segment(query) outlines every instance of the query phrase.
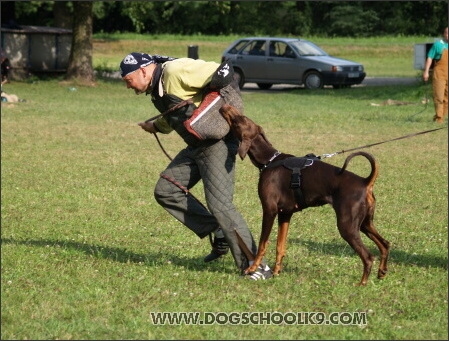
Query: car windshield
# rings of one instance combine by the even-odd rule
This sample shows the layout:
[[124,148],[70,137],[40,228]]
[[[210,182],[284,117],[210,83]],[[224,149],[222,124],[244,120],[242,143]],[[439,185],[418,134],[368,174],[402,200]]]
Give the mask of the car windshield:
[[295,41],[291,43],[291,46],[302,56],[327,56],[328,54],[320,48],[314,44],[310,42],[304,41]]

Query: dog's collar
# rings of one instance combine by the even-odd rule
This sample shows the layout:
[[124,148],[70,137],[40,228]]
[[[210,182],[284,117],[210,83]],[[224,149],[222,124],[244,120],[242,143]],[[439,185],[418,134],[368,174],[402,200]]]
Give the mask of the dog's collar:
[[267,163],[264,165],[263,166],[260,170],[261,171],[267,167],[268,167],[268,166],[275,158],[281,154],[281,152],[280,151],[276,151],[273,156],[269,159],[268,163]]

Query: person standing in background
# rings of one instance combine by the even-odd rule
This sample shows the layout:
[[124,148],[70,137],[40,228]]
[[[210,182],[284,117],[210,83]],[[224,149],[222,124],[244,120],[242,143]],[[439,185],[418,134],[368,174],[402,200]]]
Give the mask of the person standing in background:
[[443,123],[445,115],[448,115],[448,27],[446,27],[443,32],[443,38],[435,42],[432,46],[427,55],[425,67],[423,74],[423,79],[426,83],[429,78],[429,71],[432,64],[434,62],[432,81],[433,95],[435,110],[435,114],[433,120],[439,123]]

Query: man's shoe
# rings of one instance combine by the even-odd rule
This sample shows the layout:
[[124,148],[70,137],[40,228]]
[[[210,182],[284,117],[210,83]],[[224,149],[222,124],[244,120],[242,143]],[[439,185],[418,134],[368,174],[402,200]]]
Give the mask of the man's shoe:
[[256,281],[259,280],[265,280],[270,278],[273,277],[273,274],[271,269],[266,264],[265,267],[264,267],[260,265],[256,270],[255,272],[248,274],[244,277],[247,279]]
[[214,240],[212,244],[212,248],[211,253],[204,258],[204,262],[210,262],[219,258],[224,255],[228,253],[229,249],[229,246],[225,238],[218,238],[214,237]]

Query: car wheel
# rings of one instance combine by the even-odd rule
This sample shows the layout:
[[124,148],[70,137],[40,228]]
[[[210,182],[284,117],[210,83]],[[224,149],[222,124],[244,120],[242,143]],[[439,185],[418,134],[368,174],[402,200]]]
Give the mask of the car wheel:
[[273,84],[269,83],[257,83],[258,87],[263,90],[267,90],[271,88]]
[[244,77],[242,71],[238,69],[234,69],[234,78],[237,82],[240,89],[242,89],[244,85]]
[[315,71],[310,71],[304,76],[304,80],[303,82],[306,88],[309,89],[319,89],[323,88],[324,84],[323,83],[323,78],[322,76],[319,72]]

